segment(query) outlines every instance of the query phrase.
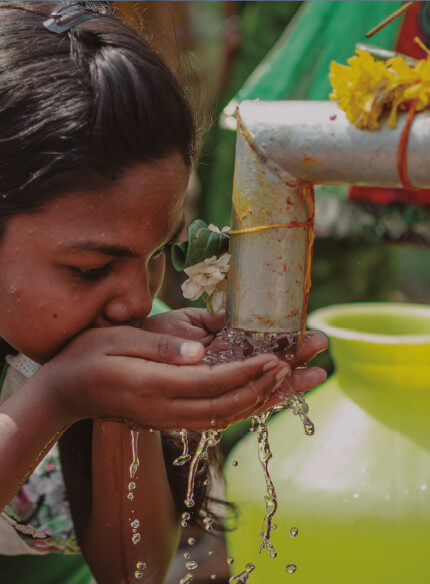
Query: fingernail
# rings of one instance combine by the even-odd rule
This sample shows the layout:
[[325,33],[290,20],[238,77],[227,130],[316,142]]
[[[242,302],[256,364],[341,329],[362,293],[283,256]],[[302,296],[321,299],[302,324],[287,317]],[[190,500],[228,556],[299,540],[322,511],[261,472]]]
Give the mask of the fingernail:
[[185,342],[180,345],[180,353],[182,357],[191,359],[198,357],[202,354],[202,346],[200,343],[190,342]]
[[278,359],[276,359],[268,362],[264,365],[262,370],[265,372],[270,370],[274,368],[278,365],[279,362]]

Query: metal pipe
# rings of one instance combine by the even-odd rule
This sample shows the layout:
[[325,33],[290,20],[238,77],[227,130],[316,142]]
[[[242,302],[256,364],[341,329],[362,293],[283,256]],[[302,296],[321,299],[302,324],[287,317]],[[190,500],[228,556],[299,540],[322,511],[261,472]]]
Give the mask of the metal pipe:
[[[397,173],[397,149],[406,118],[400,114],[396,130],[383,126],[377,132],[358,130],[347,121],[344,113],[332,102],[298,101],[270,102],[248,101],[239,106],[235,172],[234,176],[232,230],[245,230],[253,227],[308,222],[312,217],[312,210],[303,195],[303,184],[353,184],[401,187]],[[232,235],[230,251],[232,255],[227,298],[227,326],[257,332],[297,332],[301,330],[302,316],[305,308],[304,289],[309,240],[308,226],[271,228]],[[409,138],[407,158],[409,178],[413,186],[430,188],[430,113],[420,113],[412,124]]]

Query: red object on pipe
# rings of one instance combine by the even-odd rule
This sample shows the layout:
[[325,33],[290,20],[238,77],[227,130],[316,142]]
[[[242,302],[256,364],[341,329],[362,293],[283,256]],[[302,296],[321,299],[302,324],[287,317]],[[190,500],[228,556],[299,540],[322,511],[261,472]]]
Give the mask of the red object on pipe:
[[[430,189],[414,189],[352,186],[349,191],[349,199],[364,200],[382,204],[398,203],[409,204],[424,206],[430,206]],[[425,44],[426,40],[419,26],[419,13],[423,2],[420,1],[413,4],[404,17],[404,21],[400,30],[399,37],[395,50],[403,54],[419,59],[427,57],[426,53],[413,39],[418,36]]]

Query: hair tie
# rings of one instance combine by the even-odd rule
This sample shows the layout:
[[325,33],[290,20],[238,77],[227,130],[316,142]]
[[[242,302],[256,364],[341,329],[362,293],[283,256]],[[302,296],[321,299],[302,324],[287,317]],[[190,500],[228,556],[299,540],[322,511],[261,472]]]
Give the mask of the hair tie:
[[61,34],[68,31],[74,27],[88,20],[104,16],[105,15],[92,12],[90,13],[82,14],[82,7],[78,4],[73,4],[72,6],[56,9],[51,13],[49,18],[43,22],[43,26],[49,31],[57,34]]

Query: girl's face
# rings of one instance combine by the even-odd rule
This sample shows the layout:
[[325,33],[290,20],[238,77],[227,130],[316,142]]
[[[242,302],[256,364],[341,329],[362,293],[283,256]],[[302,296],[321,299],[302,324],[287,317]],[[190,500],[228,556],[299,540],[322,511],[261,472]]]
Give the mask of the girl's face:
[[15,348],[39,363],[46,362],[63,347],[65,343],[88,328],[135,323],[149,315],[153,298],[157,293],[163,277],[165,263],[164,250],[181,226],[183,201],[188,181],[188,170],[180,154],[176,153],[158,161],[138,164],[127,171],[111,186],[102,191],[75,191],[51,201],[38,212],[16,215],[9,220],[0,247],[0,336]]

